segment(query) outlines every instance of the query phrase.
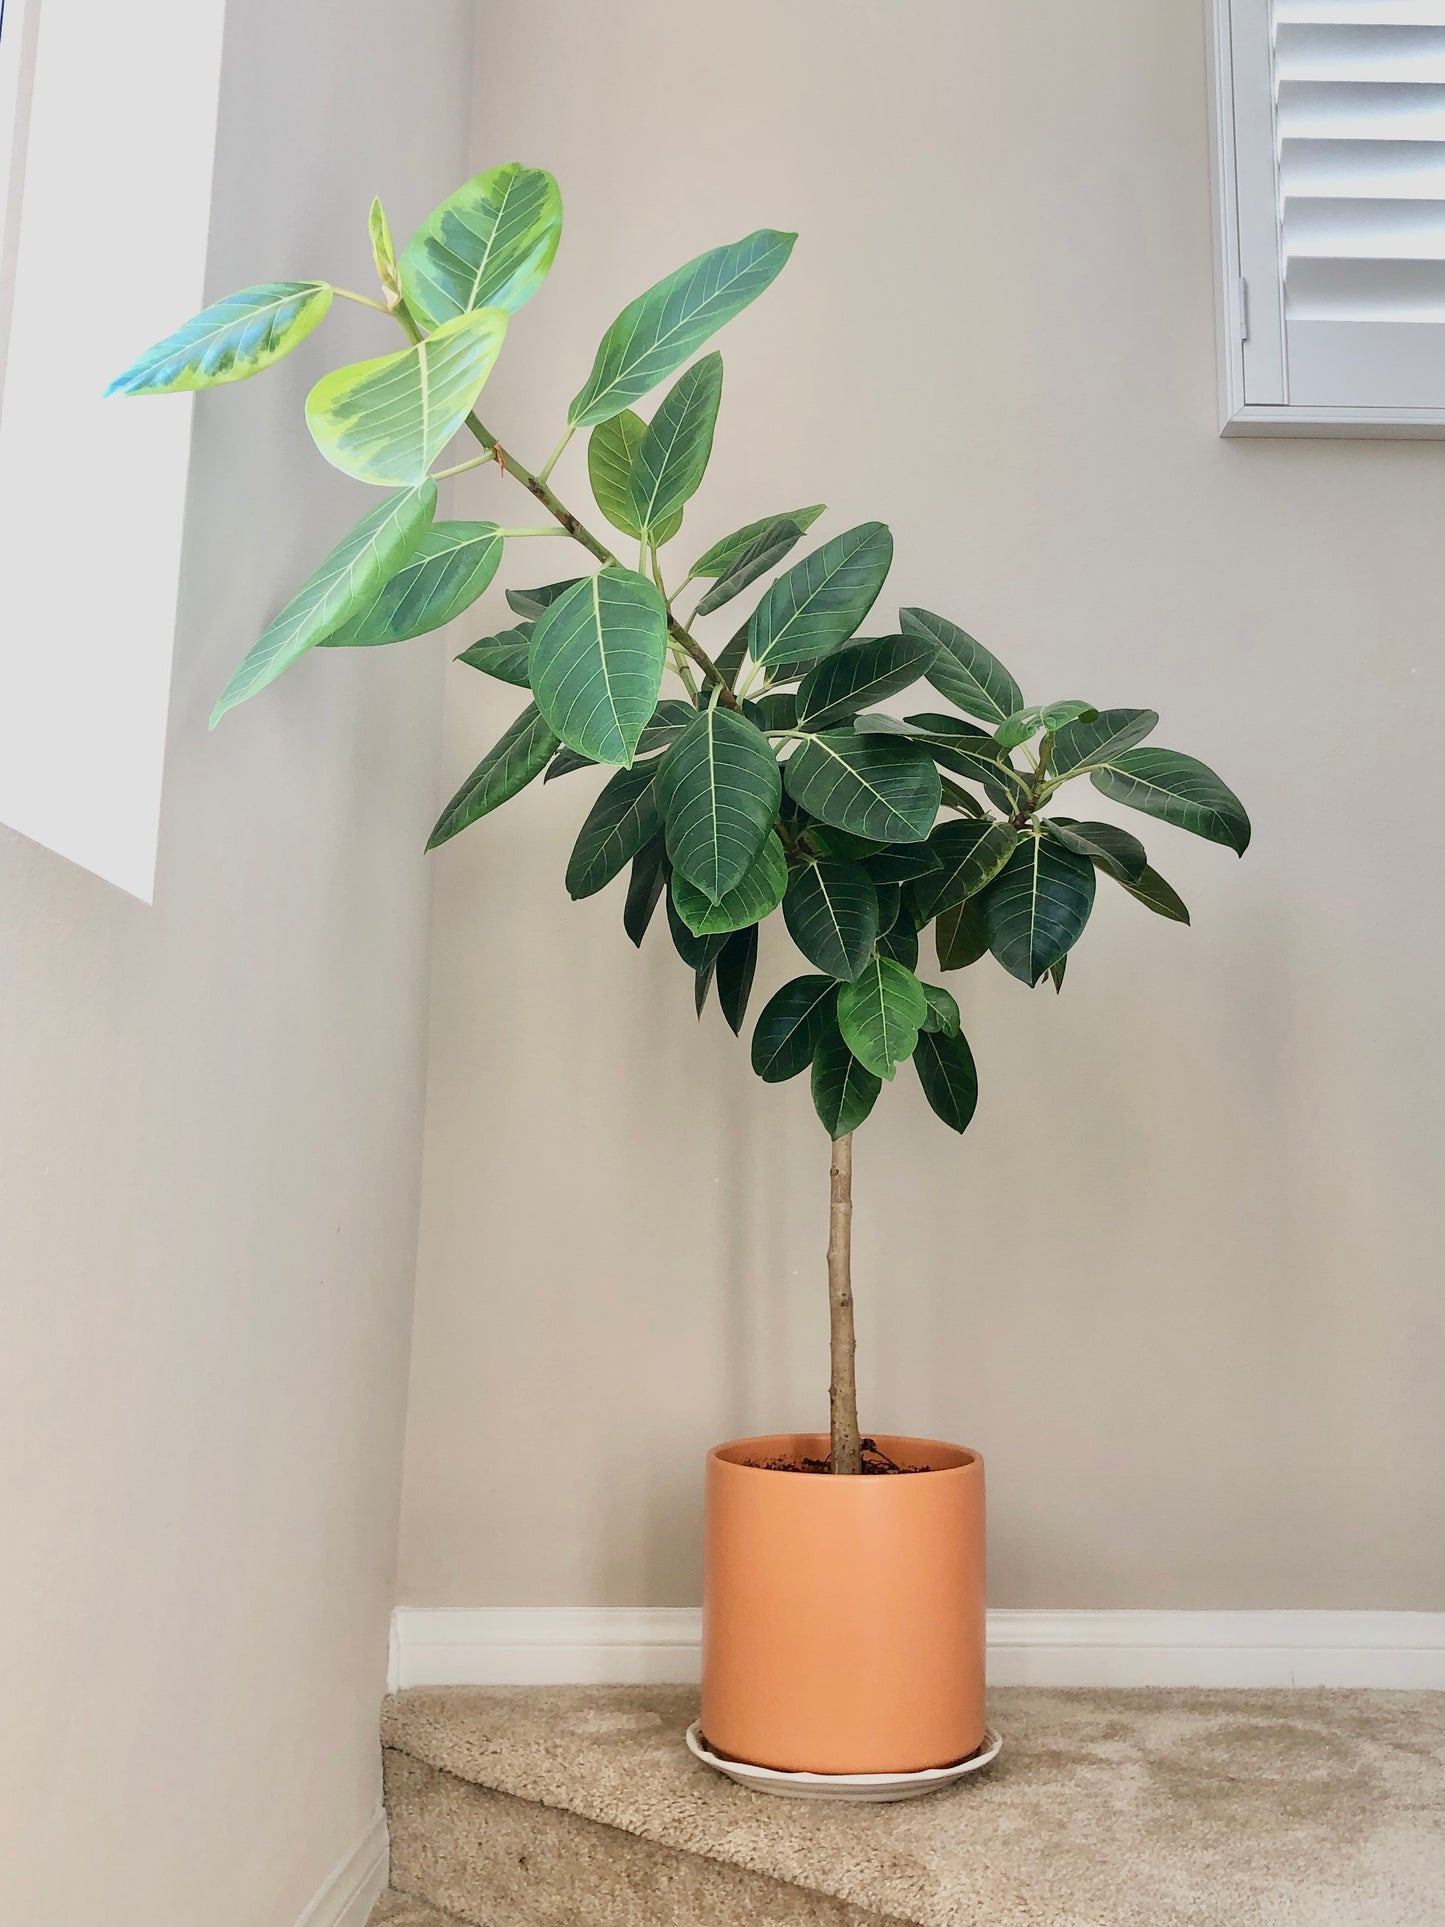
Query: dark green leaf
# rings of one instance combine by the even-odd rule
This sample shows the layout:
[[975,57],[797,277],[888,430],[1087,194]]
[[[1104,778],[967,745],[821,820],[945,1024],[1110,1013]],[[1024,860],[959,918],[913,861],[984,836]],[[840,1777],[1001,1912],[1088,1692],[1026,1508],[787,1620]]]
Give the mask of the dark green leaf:
[[574,587],[583,578],[572,578],[535,588],[523,590],[510,589],[505,592],[507,602],[512,611],[525,619],[536,620],[547,606]]
[[684,922],[696,935],[730,932],[764,920],[784,899],[788,874],[785,854],[777,836],[769,833],[756,859],[740,881],[715,902],[674,869],[671,885],[671,898]]
[[1025,834],[1013,856],[980,897],[991,951],[1004,969],[1031,986],[1076,943],[1087,921],[1095,896],[1095,871],[1090,861],[1048,837]]
[[863,867],[877,884],[908,882],[930,876],[942,867],[933,845],[935,832],[926,843],[887,848],[863,858]]
[[934,688],[966,713],[998,726],[1023,706],[1018,683],[988,650],[951,621],[919,608],[901,609],[900,622],[904,634],[921,636],[937,645],[939,653],[927,676]]
[[763,695],[756,705],[761,717],[760,726],[767,730],[790,730],[797,726],[797,698],[795,693],[790,691],[774,691]]
[[[940,713],[926,713],[905,719],[904,727],[914,740],[924,743],[935,761],[963,776],[979,783],[996,807],[1011,815],[1029,795],[1028,779],[1014,769],[1006,753],[993,736],[960,719]],[[871,728],[881,719],[859,718]]]
[[751,926],[728,936],[716,962],[716,977],[719,1002],[726,1020],[735,1035],[740,1035],[755,974],[758,946],[757,926]]
[[941,1120],[956,1132],[962,1133],[971,1121],[977,1103],[977,1074],[971,1050],[961,1033],[955,1036],[925,1033],[919,1039],[914,1062],[927,1101]]
[[1119,879],[1128,893],[1163,917],[1188,925],[1191,921],[1189,911],[1175,890],[1151,867],[1146,867],[1142,875],[1132,881]]
[[618,770],[600,792],[580,831],[566,871],[566,887],[574,901],[589,896],[606,886],[662,829],[654,795],[654,766],[642,764]]
[[659,545],[675,533],[682,509],[700,485],[710,458],[722,387],[723,369],[722,356],[714,351],[685,369],[663,400],[633,453],[628,482],[630,518],[647,539]]
[[735,689],[747,651],[747,625],[745,624],[730,640],[716,659],[716,666],[730,689]]
[[544,783],[571,773],[601,767],[594,759],[578,755],[576,751],[563,747],[552,760],[544,775]]
[[640,736],[656,707],[666,655],[666,614],[664,600],[654,585],[633,571],[610,566],[579,583],[546,607],[538,621],[531,641],[530,676],[538,706],[561,740],[578,752],[605,763],[630,765]]
[[562,203],[556,181],[547,172],[507,162],[472,178],[433,210],[408,242],[400,261],[399,282],[411,314],[428,330],[471,310],[494,306],[512,313],[532,297],[547,274],[556,252],[562,225]]
[[703,936],[695,935],[683,921],[669,891],[667,902],[667,914],[670,933],[676,950],[684,963],[695,971],[700,970],[719,953],[729,932],[718,932]]
[[947,971],[968,967],[979,960],[988,951],[987,933],[982,909],[978,898],[966,900],[938,916],[935,925],[935,943],[940,969]]
[[790,795],[814,817],[839,829],[886,843],[922,841],[931,830],[940,802],[940,778],[927,750],[917,744],[889,737],[836,730],[800,742],[785,764],[783,780]]
[[984,813],[977,800],[945,778],[941,785],[942,805],[973,819],[981,819]]
[[770,666],[774,679],[785,678],[834,651],[853,635],[876,600],[891,565],[894,541],[886,525],[872,521],[844,532],[805,557],[776,580],[762,598],[747,627],[747,647],[754,661]]
[[736,887],[757,858],[777,816],[782,783],[769,741],[744,717],[716,703],[694,715],[687,729],[667,752],[658,781],[659,802],[667,827],[668,854],[676,871],[714,903]]
[[1068,958],[1066,955],[1050,966],[1049,973],[1057,995],[1061,991],[1068,963]]
[[1118,708],[1102,711],[1091,720],[1079,720],[1056,730],[1050,762],[1051,773],[1056,779],[1108,760],[1138,743],[1158,725],[1158,715],[1153,710]]
[[881,936],[892,930],[899,918],[902,905],[902,886],[895,881],[874,886],[878,902],[879,930]]
[[698,712],[690,701],[680,698],[667,698],[660,701],[639,739],[636,752],[639,757],[658,753],[668,748],[682,736],[697,718]]
[[800,510],[761,518],[722,538],[711,546],[692,566],[688,574],[694,578],[721,578],[730,573],[762,535],[774,540],[790,528],[796,531],[792,540],[797,540],[824,511],[826,505],[816,504]]
[[1041,827],[1067,847],[1083,855],[1121,881],[1136,882],[1147,867],[1147,853],[1138,839],[1116,825],[1098,822],[1076,822],[1066,819],[1044,819]]
[[805,814],[800,812],[801,820],[807,825],[807,843],[813,850],[851,857],[859,862],[878,854],[888,847],[884,842],[849,833],[843,829],[808,820]]
[[855,982],[840,984],[837,1008],[838,1027],[852,1054],[875,1075],[892,1080],[898,1063],[911,1056],[929,1009],[923,988],[910,969],[888,957],[875,956]]
[[495,574],[503,552],[504,541],[496,524],[471,522],[432,523],[409,558],[379,589],[370,602],[322,640],[324,647],[381,645],[409,639],[442,627],[456,618],[482,594]]
[[834,978],[851,980],[857,976],[869,958],[878,933],[878,898],[874,884],[859,864],[843,857],[825,856],[793,872],[783,904],[785,922],[799,950],[810,962]]
[[533,624],[525,623],[495,636],[483,638],[459,654],[457,660],[507,683],[519,687],[528,687],[529,648]]
[[754,1030],[751,1047],[752,1068],[763,1081],[780,1082],[797,1075],[811,1064],[818,1046],[832,1026],[836,982],[828,976],[802,976],[784,985],[763,1008]]
[[573,427],[595,424],[619,413],[679,368],[714,332],[764,292],[788,260],[796,235],[761,229],[738,242],[705,253],[674,272],[627,306],[604,335],[589,378],[569,408],[568,423]]
[[931,1034],[940,1033],[952,1036],[958,1035],[961,1028],[961,1017],[957,1003],[951,994],[942,987],[924,983],[923,988],[928,1005],[928,1015],[922,1027],[924,1032]]
[[624,909],[624,926],[626,933],[635,946],[640,946],[666,885],[666,863],[663,839],[659,836],[637,853],[633,860]]
[[915,970],[919,959],[919,940],[917,930],[909,916],[899,915],[877,941],[877,950],[880,956],[890,959],[911,971]]
[[830,1022],[814,1054],[811,1076],[812,1095],[816,1113],[834,1141],[850,1133],[867,1118],[882,1087],[882,1080],[864,1067],[851,1053],[835,1022]]
[[104,395],[150,395],[199,390],[243,380],[264,370],[300,344],[329,312],[333,291],[328,283],[309,281],[261,284],[247,288],[214,303],[143,353],[128,369],[109,383]]
[[920,909],[927,920],[977,894],[1002,870],[1017,846],[1020,833],[1008,824],[993,822],[953,821],[940,824],[931,834],[928,845],[939,861],[939,873],[920,879],[917,892]]
[[1113,755],[1108,764],[1092,771],[1091,782],[1106,796],[1230,848],[1242,856],[1249,845],[1252,827],[1241,801],[1208,766],[1184,754],[1148,745]]
[[[699,618],[724,605],[779,562],[793,547],[824,508],[821,504],[788,516],[769,518],[715,545],[691,570],[693,577],[717,576],[714,586],[700,598],[695,613]],[[720,569],[715,564],[720,555],[727,559]],[[742,535],[748,539],[739,544]]]
[[447,805],[428,840],[427,849],[435,848],[518,793],[539,773],[558,746],[558,740],[534,705],[530,703],[483,759]]
[[856,716],[859,711],[906,688],[918,680],[936,655],[935,646],[925,640],[900,637],[881,637],[846,646],[821,662],[805,675],[797,695],[799,726],[812,729]]
[[695,971],[695,1008],[697,1016],[701,1017],[717,968],[719,954],[711,957]]

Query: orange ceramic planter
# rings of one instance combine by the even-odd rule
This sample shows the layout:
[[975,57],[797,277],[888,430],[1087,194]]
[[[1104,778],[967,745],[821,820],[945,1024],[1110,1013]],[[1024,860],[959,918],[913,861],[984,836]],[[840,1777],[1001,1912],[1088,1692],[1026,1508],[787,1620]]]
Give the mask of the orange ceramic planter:
[[826,1456],[826,1435],[780,1435],[732,1442],[713,1449],[707,1467],[701,1732],[712,1750],[773,1769],[838,1773],[916,1771],[952,1763],[977,1751],[984,1738],[984,1472],[978,1454],[940,1441],[880,1436],[877,1444],[896,1463],[929,1469],[905,1475],[846,1477],[763,1469],[768,1460]]

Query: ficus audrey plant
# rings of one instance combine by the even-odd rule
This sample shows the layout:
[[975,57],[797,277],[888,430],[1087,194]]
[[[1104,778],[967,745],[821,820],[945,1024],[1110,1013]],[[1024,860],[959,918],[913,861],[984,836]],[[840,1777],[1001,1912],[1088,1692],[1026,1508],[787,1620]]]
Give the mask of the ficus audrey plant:
[[[1062,986],[1068,955],[1088,923],[1099,875],[1156,914],[1187,924],[1188,911],[1127,829],[1060,813],[1065,786],[1084,779],[1107,798],[1243,853],[1251,827],[1237,796],[1202,762],[1152,743],[1156,712],[1066,700],[1029,705],[1004,664],[950,618],[912,607],[860,638],[891,568],[893,537],[880,521],[838,532],[777,572],[824,511],[821,505],[765,514],[676,568],[668,559],[708,464],[724,381],[721,355],[697,351],[774,281],[796,237],[766,228],[700,255],[640,295],[607,328],[551,456],[535,471],[504,446],[475,410],[514,315],[543,284],[561,238],[561,194],[549,173],[508,163],[475,177],[433,211],[397,256],[379,201],[369,215],[379,299],[317,281],[262,283],[219,301],[142,355],[107,392],[135,396],[208,388],[258,375],[314,332],[337,296],[375,309],[406,337],[400,349],[325,374],[306,399],[309,431],[328,462],[383,493],[267,627],[222,691],[212,720],[257,693],[309,650],[402,642],[453,622],[489,587],[510,542],[554,534],[586,551],[585,574],[506,594],[517,625],[476,641],[458,660],[529,695],[523,709],[445,807],[427,847],[441,845],[532,783],[600,765],[613,771],[586,814],[565,874],[571,896],[589,897],[628,869],[623,928],[640,945],[659,904],[701,1010],[713,984],[728,1024],[740,1034],[753,980],[760,924],[777,910],[808,967],[766,1002],[751,1033],[752,1068],[769,1084],[810,1072],[813,1103],[830,1139],[831,1471],[857,1475],[867,1459],[857,1417],[850,1263],[852,1136],[899,1065],[911,1059],[928,1103],[947,1128],[962,1133],[976,1108],[977,1073],[953,995],[919,974],[920,935],[930,927],[940,974],[992,957],[1023,984]],[[435,519],[439,480],[486,464],[531,496],[549,518],[545,528]],[[549,478],[580,430],[593,500],[614,534],[603,537],[560,499]],[[761,599],[721,643],[700,640],[701,625],[767,576]],[[946,704],[900,718],[873,706],[922,681]],[[480,446],[471,459],[438,464],[463,430]],[[648,420],[633,406],[670,381]]]

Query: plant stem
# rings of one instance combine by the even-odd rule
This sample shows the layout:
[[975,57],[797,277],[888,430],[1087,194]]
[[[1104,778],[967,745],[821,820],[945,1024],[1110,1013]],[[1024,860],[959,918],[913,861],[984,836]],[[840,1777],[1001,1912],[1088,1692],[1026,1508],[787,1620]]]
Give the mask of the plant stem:
[[830,1467],[833,1474],[856,1476],[862,1472],[862,1455],[856,1394],[854,1313],[851,1283],[852,1132],[832,1142],[828,1260],[831,1370],[830,1379]]
[[539,472],[539,480],[545,484],[559,459],[566,449],[574,433],[573,428],[569,426]]
[[350,290],[333,285],[332,290],[333,295],[385,313],[393,312],[384,303]]

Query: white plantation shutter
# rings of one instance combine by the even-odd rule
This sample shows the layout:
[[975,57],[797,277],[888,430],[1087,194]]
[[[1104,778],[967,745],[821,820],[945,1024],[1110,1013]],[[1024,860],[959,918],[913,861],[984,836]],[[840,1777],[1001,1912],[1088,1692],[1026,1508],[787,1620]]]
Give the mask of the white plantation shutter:
[[1220,178],[1224,416],[1226,432],[1445,432],[1445,0],[1216,0],[1216,125]]

